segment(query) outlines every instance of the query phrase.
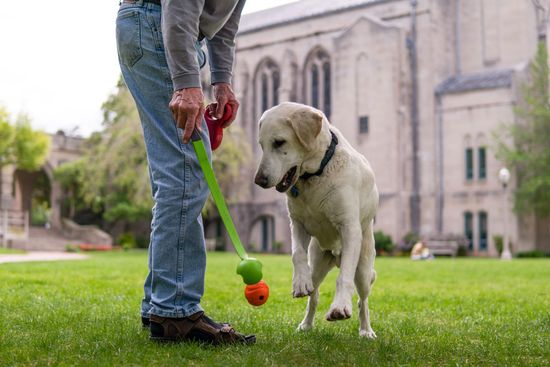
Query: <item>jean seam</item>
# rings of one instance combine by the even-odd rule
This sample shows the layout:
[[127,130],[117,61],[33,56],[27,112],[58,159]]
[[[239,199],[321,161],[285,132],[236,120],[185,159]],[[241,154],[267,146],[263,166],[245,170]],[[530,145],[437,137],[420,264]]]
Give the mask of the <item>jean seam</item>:
[[188,209],[186,193],[187,193],[188,184],[187,180],[188,164],[189,163],[185,154],[183,154],[183,188],[181,198],[181,205],[180,218],[178,242],[177,270],[176,273],[176,287],[175,308],[177,308],[183,296],[183,282],[184,264],[186,257],[186,247],[183,240],[186,238],[187,220],[187,216],[186,214]]
[[[173,86],[168,66],[163,63],[163,60],[165,60],[162,37],[159,31],[160,24],[156,23],[154,15],[146,15],[146,20],[151,32],[152,36],[154,40],[156,58],[158,62],[159,68],[163,71],[163,75],[165,80],[167,89],[169,90],[173,90]],[[148,9],[148,11],[155,10],[157,9]]]

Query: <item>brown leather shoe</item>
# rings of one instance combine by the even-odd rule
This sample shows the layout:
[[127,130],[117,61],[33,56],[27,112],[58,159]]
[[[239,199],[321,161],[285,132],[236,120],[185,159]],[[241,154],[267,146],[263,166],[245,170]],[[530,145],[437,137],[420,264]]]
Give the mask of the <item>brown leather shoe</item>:
[[243,343],[244,344],[254,344],[256,340],[255,335],[244,335],[237,332],[228,324],[221,324],[215,322],[205,315],[204,312],[201,311],[185,318],[168,318],[155,315],[151,315],[150,320],[150,339],[156,341],[186,341],[186,340],[203,342],[214,345]]

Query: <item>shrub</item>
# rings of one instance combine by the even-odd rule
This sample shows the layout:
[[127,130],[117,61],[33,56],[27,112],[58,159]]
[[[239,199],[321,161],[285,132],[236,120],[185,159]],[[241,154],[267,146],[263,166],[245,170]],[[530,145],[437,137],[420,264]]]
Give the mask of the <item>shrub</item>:
[[502,253],[503,249],[503,237],[500,235],[494,235],[493,237],[493,241],[499,255]]
[[129,250],[135,248],[136,248],[137,243],[135,238],[133,234],[129,232],[125,232],[119,236],[117,240],[117,244],[123,248],[125,250]]
[[150,238],[146,236],[137,236],[136,239],[136,246],[137,248],[146,249],[148,248],[150,240]]
[[79,246],[77,245],[71,244],[67,244],[65,247],[65,251],[68,252],[79,252],[80,250]]
[[457,256],[462,257],[466,257],[468,254],[468,250],[467,246],[460,244],[459,245],[457,251]]
[[272,244],[272,251],[276,253],[281,253],[283,250],[284,244],[282,242],[278,241],[274,241]]
[[382,231],[374,231],[375,246],[377,254],[389,253],[393,250],[394,246],[394,244],[390,235],[386,234]]
[[516,256],[519,258],[535,258],[550,257],[550,253],[545,253],[539,250],[534,250],[530,251],[526,251],[517,253]]

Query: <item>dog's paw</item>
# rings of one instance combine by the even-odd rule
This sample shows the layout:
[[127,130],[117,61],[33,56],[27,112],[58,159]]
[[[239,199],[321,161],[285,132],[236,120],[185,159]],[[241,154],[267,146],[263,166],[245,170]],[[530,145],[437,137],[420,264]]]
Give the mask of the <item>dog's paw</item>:
[[312,324],[308,324],[303,322],[301,322],[298,326],[296,330],[296,331],[301,332],[306,332],[312,330],[313,326]]
[[349,304],[333,304],[330,309],[326,315],[326,320],[329,321],[334,321],[347,319],[351,317],[352,311],[351,303]]
[[311,279],[308,277],[301,276],[293,280],[293,297],[296,298],[301,297],[308,296],[313,293],[314,288]]
[[371,329],[369,330],[360,330],[359,332],[359,336],[364,338],[371,339],[376,339],[377,336],[376,336],[375,332]]

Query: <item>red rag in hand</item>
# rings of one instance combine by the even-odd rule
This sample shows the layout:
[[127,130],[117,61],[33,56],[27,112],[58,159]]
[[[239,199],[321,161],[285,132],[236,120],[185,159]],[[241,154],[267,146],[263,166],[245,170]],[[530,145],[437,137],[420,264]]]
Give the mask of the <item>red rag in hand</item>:
[[209,132],[211,149],[216,150],[222,142],[223,136],[223,124],[229,120],[232,114],[232,110],[230,105],[226,104],[224,110],[223,116],[219,120],[212,116],[212,113],[214,113],[215,109],[207,108],[205,111],[204,116]]

